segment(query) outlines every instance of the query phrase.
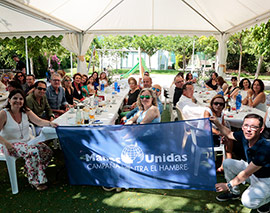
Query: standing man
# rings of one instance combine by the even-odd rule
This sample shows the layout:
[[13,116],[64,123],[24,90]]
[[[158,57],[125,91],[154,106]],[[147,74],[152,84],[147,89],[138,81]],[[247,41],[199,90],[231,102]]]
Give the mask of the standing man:
[[13,57],[13,59],[16,63],[16,71],[20,71],[24,73],[25,75],[26,73],[26,67],[25,63],[21,61],[17,55],[13,55],[12,59]]
[[243,205],[248,208],[253,209],[257,209],[258,212],[270,212],[270,142],[260,136],[264,129],[263,124],[263,118],[256,114],[249,114],[245,116],[241,131],[237,132],[232,132],[227,128],[219,123],[215,117],[211,117],[211,121],[218,127],[222,134],[227,136],[230,139],[235,140],[243,145],[247,161],[231,159],[225,159],[223,163],[225,176],[227,183],[220,183],[216,184],[216,191],[221,192],[225,191],[227,193],[220,194],[215,198],[219,201],[226,201],[240,198],[239,184],[247,182],[251,184],[243,193],[241,199]]
[[30,74],[26,76],[26,87],[25,91],[24,91],[27,96],[34,87],[35,81],[35,76],[34,74]]
[[47,99],[46,95],[45,95],[47,88],[46,82],[42,81],[38,81],[34,84],[34,88],[33,92],[26,97],[26,101],[27,105],[38,117],[51,121],[54,119],[54,114],[53,114]]
[[181,75],[177,75],[174,79],[175,88],[173,98],[173,104],[175,107],[177,103],[182,95],[183,91],[184,80],[182,76]]
[[47,89],[46,94],[46,95],[49,104],[52,110],[55,115],[55,117],[57,117],[68,111],[69,107],[68,102],[67,102],[65,97],[65,93],[64,89],[60,86],[61,81],[61,77],[59,74],[55,73],[53,74],[52,75],[50,80],[51,84]]

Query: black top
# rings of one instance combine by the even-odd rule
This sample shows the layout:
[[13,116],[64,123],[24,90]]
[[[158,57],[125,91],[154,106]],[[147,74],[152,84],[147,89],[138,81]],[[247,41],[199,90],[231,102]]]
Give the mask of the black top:
[[182,95],[183,91],[183,90],[184,89],[180,88],[175,87],[175,89],[173,99],[173,104],[175,107],[177,103]]
[[210,80],[206,82],[207,87],[208,86],[214,90],[216,90],[218,87],[217,83],[216,85],[213,85],[212,82],[212,77]]
[[244,137],[243,131],[237,131],[239,132],[234,132],[233,135],[237,142],[242,142],[242,143],[248,163],[252,162],[257,166],[262,166],[262,168],[255,172],[254,175],[259,178],[269,178],[270,176],[270,154],[269,156],[270,150],[270,143],[265,138],[261,137],[259,139],[250,149],[248,140]]
[[131,94],[131,90],[129,91],[128,96],[128,100],[127,105],[131,105],[138,100],[137,99],[137,98],[140,92],[140,90],[138,89],[132,93]]
[[19,60],[16,66],[16,70],[18,70],[22,71],[23,68],[27,68],[26,67],[25,63],[20,60]]
[[78,90],[79,88],[78,92],[75,86],[74,82],[72,82],[72,85],[74,89],[73,97],[80,100],[83,98],[82,92],[81,85],[78,85]]
[[227,95],[228,94],[232,94],[232,93],[235,89],[240,88],[238,86],[233,88],[232,90],[232,86],[229,86],[228,91]]
[[65,93],[66,101],[69,103],[67,104],[73,105],[73,95],[74,93],[72,89],[71,90],[71,94],[69,93],[67,89],[65,89]]

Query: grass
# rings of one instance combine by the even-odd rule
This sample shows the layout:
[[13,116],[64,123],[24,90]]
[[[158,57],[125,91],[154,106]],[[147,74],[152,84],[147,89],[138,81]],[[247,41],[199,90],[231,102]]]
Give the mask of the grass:
[[[132,189],[124,190],[120,193],[112,192],[106,192],[97,186],[86,186],[70,185],[68,179],[66,170],[64,164],[64,157],[62,151],[56,150],[54,154],[54,158],[50,166],[46,171],[49,182],[49,189],[45,191],[41,192],[36,191],[30,187],[27,180],[22,173],[22,168],[24,163],[22,159],[17,159],[17,172],[19,188],[19,193],[12,196],[7,170],[4,162],[0,162],[0,212],[96,212],[113,213],[130,212],[134,213],[147,212],[214,212],[218,213],[223,212],[251,212],[243,206],[239,200],[230,202],[220,202],[216,201],[215,197],[217,193],[209,191],[193,190],[174,190],[152,189]],[[169,121],[170,112],[167,108],[162,115],[162,121]],[[218,182],[224,182],[224,175],[217,175]]]

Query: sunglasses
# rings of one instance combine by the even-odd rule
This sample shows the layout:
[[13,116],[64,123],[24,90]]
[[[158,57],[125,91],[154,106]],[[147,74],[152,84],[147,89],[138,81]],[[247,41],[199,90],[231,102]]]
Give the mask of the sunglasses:
[[155,91],[160,92],[161,90],[157,88],[153,87],[152,90]]
[[71,82],[73,80],[66,79],[65,82]]
[[147,95],[142,95],[141,94],[140,99],[145,99],[143,98],[149,99],[153,96]]
[[38,87],[36,88],[39,90],[47,91],[46,90],[46,88]]
[[56,79],[51,80],[55,82],[60,82],[60,80]]
[[19,75],[17,76],[18,78],[23,77],[23,75]]
[[224,106],[226,104],[222,102],[213,102],[213,104],[217,106],[217,105]]
[[4,79],[9,79],[9,77],[4,77]]

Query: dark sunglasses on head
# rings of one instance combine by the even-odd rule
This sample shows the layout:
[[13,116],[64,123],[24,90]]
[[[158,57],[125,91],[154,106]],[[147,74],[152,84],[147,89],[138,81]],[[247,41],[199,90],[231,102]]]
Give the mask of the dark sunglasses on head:
[[161,90],[157,88],[153,87],[152,90],[155,91],[160,92]]
[[36,88],[39,90],[47,91],[46,90],[46,88],[38,87]]
[[141,94],[140,99],[145,99],[143,98],[149,99],[153,96],[147,95],[142,95]]
[[226,105],[222,102],[213,102],[213,104],[217,106],[218,105],[222,106]]

